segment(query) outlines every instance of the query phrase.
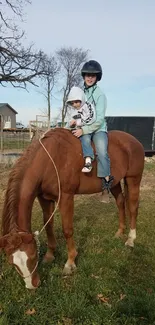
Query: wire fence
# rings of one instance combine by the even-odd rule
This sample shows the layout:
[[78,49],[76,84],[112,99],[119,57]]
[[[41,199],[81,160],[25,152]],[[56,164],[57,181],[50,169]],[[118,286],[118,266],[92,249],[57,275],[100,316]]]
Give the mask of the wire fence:
[[37,139],[45,132],[50,128],[50,125],[49,120],[47,115],[36,115],[36,120],[30,121],[29,122],[29,128],[18,129],[18,128],[13,129],[11,128],[3,128],[3,126],[1,123],[0,127],[0,163],[11,164],[18,158],[20,157],[26,148],[27,148],[34,138]]
[[21,129],[17,130],[6,129],[6,130],[1,131],[0,148],[1,152],[5,153],[8,152],[22,152],[30,143],[32,139],[32,135],[30,135],[30,133],[28,129],[20,130]]
[[31,132],[31,134],[29,129],[22,129],[24,130],[18,129],[3,129],[5,130],[1,130],[0,137],[0,164],[11,165],[21,156],[24,150],[28,147],[31,142],[33,138],[35,133],[33,132]]

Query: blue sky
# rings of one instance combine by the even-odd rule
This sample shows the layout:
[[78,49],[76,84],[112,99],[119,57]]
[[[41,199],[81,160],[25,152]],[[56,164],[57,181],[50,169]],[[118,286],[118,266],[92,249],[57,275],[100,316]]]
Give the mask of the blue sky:
[[[154,39],[155,23],[155,0],[97,0],[93,1],[83,0],[74,1],[70,0],[32,0],[32,5],[25,7],[26,17],[26,21],[23,26],[26,32],[26,36],[25,45],[34,42],[36,47],[42,49],[47,53],[51,53],[63,46],[83,47],[90,50],[90,58],[97,60],[101,63],[104,72],[102,81],[100,83],[107,97],[108,102],[107,115],[155,115],[155,43]],[[41,110],[46,106],[45,100],[34,88],[30,88],[28,92],[10,87],[0,88],[0,102],[8,102],[12,107],[18,111],[17,120],[26,123],[30,120],[35,119],[36,114],[41,114]],[[60,93],[55,93],[56,100],[53,97],[52,107],[52,116],[56,116],[59,108],[61,107],[61,97]]]

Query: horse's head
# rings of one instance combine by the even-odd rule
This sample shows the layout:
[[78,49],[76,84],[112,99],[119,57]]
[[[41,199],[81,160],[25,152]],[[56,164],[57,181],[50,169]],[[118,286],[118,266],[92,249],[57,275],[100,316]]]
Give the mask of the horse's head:
[[35,238],[33,234],[32,234],[21,232],[18,233],[11,233],[0,238],[0,248],[3,248],[8,258],[10,264],[14,265],[19,274],[23,277],[26,287],[26,288],[31,289],[36,289],[41,281],[37,272],[38,260],[38,252]]

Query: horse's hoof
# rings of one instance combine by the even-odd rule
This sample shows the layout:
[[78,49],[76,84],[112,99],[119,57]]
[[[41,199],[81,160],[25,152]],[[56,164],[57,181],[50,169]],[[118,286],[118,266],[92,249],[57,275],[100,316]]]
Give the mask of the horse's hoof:
[[121,238],[123,235],[123,230],[119,229],[118,230],[115,235],[115,238]]
[[133,239],[130,238],[129,237],[125,243],[125,247],[126,246],[133,248],[134,247],[134,243]]
[[64,269],[63,270],[63,276],[67,276],[66,275],[68,276],[73,274],[74,271],[75,273],[76,267],[75,263],[70,265],[69,266],[66,262]]
[[55,259],[54,255],[48,252],[47,252],[44,257],[43,259],[43,263],[49,263],[53,262],[54,258]]

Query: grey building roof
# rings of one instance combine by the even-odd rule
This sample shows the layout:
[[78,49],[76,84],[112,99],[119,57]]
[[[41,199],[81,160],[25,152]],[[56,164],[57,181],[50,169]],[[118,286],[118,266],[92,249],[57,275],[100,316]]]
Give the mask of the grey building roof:
[[15,114],[18,114],[18,112],[11,107],[8,103],[0,103],[0,109],[4,107],[4,106],[8,106]]

